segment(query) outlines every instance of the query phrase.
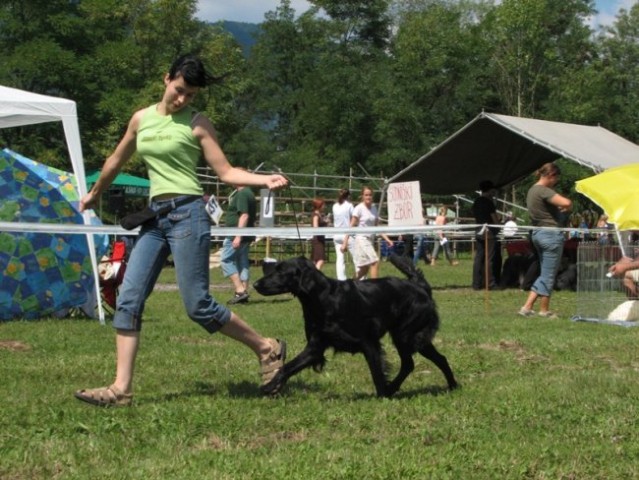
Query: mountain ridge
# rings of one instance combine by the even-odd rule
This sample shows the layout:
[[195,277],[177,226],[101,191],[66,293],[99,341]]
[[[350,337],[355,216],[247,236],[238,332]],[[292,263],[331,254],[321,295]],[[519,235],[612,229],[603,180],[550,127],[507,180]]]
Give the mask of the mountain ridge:
[[241,46],[245,57],[249,56],[251,49],[256,42],[261,29],[260,24],[232,21],[221,21],[220,23],[225,31],[229,32],[240,45]]

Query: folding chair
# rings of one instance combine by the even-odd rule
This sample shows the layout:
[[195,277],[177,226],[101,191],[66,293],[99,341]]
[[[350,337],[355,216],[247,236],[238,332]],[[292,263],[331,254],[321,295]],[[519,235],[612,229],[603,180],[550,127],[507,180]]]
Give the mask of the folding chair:
[[117,292],[123,280],[126,267],[126,261],[128,254],[125,241],[121,240],[117,240],[113,243],[110,257],[104,256],[101,260],[98,267],[100,280],[100,284],[103,303],[112,314],[115,309]]

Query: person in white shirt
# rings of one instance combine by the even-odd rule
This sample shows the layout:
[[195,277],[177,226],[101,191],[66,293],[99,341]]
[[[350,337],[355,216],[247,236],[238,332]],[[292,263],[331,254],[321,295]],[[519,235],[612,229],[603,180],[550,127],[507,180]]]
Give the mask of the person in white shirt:
[[[352,253],[357,270],[355,277],[356,280],[361,280],[367,277],[370,272],[370,278],[378,278],[379,274],[379,258],[375,249],[374,241],[375,239],[375,234],[357,234],[355,237],[355,245]],[[377,226],[379,221],[379,217],[377,209],[373,202],[373,191],[371,187],[364,186],[361,193],[362,202],[354,208],[350,226],[353,227],[364,227]],[[390,249],[393,247],[393,241],[386,235],[382,233],[382,237],[388,244]],[[344,239],[344,243],[341,248],[343,252],[346,250],[350,236],[347,234]]]
[[[332,207],[333,221],[334,227],[343,228],[349,228],[354,207],[350,201],[350,191],[347,189],[340,189],[337,201]],[[352,242],[348,243],[347,248],[342,250],[344,243],[344,234],[339,234],[334,236],[334,241],[336,257],[336,275],[338,280],[347,280],[346,270],[345,253],[346,249],[350,251],[352,256]]]

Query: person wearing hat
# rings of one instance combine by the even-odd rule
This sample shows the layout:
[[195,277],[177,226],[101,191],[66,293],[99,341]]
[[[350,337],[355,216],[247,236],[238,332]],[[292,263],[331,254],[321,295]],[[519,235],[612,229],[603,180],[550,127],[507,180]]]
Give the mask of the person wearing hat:
[[[481,194],[474,202],[472,208],[475,221],[478,226],[476,232],[476,251],[473,265],[472,288],[477,291],[485,287],[491,289],[498,289],[501,272],[501,246],[498,238],[499,227],[494,226],[499,224],[501,220],[493,200],[497,192],[496,186],[489,180],[485,180],[479,183]],[[488,278],[484,277],[486,272]]]

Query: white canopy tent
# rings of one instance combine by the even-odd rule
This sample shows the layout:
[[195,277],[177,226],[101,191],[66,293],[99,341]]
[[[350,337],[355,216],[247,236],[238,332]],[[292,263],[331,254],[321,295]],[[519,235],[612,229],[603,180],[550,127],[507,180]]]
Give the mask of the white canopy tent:
[[[86,194],[86,186],[84,165],[75,102],[71,100],[43,95],[3,86],[0,86],[0,128],[14,127],[56,121],[62,122],[67,145],[74,174],[75,174],[80,195]],[[93,268],[95,285],[97,298],[100,298],[97,262],[93,234],[86,234]],[[104,323],[104,312],[101,304],[98,300],[98,312],[100,322]],[[90,217],[86,211],[83,219],[86,225],[90,225]]]
[[490,179],[497,187],[506,186],[524,178],[545,163],[561,158],[569,159],[590,168],[597,173],[609,168],[639,161],[639,146],[599,126],[588,126],[486,113],[482,113],[432,150],[388,180],[388,183],[419,180],[422,193],[437,194],[462,194],[477,190],[479,182]]

